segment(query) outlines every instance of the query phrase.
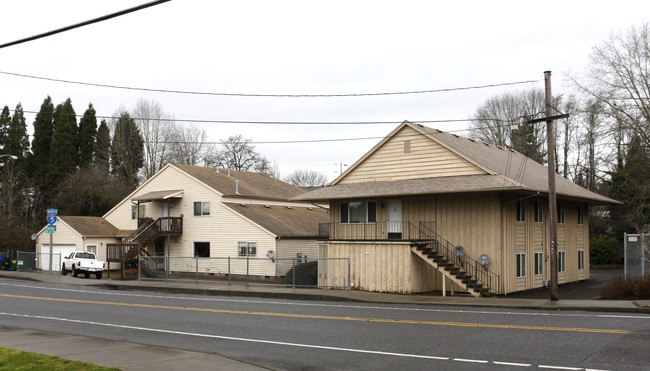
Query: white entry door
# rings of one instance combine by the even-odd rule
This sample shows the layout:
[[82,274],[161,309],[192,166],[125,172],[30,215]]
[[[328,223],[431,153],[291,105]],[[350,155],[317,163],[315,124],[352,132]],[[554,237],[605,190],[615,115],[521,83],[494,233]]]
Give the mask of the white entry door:
[[402,238],[402,204],[400,199],[394,199],[392,200],[388,200],[387,205],[387,211],[386,215],[387,221],[387,238],[400,239]]
[[[169,216],[169,205],[166,203],[162,203],[161,206],[161,217],[164,218],[168,218]],[[162,219],[161,222],[161,230],[164,231],[168,231],[169,229],[169,219]]]

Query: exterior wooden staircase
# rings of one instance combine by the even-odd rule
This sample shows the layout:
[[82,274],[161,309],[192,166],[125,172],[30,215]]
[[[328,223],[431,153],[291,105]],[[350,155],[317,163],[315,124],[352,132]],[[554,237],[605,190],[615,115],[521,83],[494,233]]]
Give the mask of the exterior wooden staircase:
[[500,292],[500,277],[466,254],[459,254],[453,245],[438,235],[425,225],[420,224],[420,231],[422,239],[413,243],[411,247],[412,252],[419,256],[426,262],[435,268],[451,281],[461,287],[465,288],[467,292],[476,297],[483,296],[491,296]]

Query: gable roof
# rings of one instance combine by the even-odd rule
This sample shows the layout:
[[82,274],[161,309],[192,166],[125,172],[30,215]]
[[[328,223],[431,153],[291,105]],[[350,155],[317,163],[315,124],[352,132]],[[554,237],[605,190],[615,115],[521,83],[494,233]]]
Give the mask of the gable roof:
[[102,217],[84,216],[60,216],[58,217],[75,231],[83,237],[117,237],[120,231],[114,226],[103,218]]
[[279,237],[288,238],[315,238],[319,236],[319,224],[329,222],[328,210],[316,207],[311,208],[303,207],[293,207],[269,205],[253,204],[224,203],[224,205]]
[[222,169],[218,171],[214,168],[179,164],[172,164],[177,168],[198,180],[220,193],[224,196],[274,200],[287,200],[295,196],[306,192],[299,188],[277,179],[258,173]]
[[[405,121],[345,172],[328,186],[293,198],[297,200],[316,200],[320,201],[356,197],[373,197],[402,195],[511,190],[518,190],[548,193],[548,168],[514,150],[499,147]],[[485,175],[468,175],[372,182],[345,184],[337,184],[363,160],[369,157],[401,129],[408,126],[451,151],[486,170]],[[593,203],[619,203],[609,198],[580,187],[562,176],[556,175],[556,191],[559,196],[574,198]]]

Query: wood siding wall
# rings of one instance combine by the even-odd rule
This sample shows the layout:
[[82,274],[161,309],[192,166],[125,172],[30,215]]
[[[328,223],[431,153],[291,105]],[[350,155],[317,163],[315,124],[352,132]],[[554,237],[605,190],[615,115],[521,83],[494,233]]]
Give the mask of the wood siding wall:
[[[318,258],[318,245],[317,241],[313,239],[309,240],[301,239],[280,239],[277,243],[277,258],[296,258],[297,254],[299,253],[310,258]],[[288,270],[292,268],[293,264],[292,260],[277,260],[276,267],[276,276],[285,276]]]
[[[431,266],[411,252],[409,243],[399,242],[348,243],[342,242],[329,242],[326,247],[328,257],[334,257],[351,258],[351,266],[350,277],[355,289],[366,291],[398,293],[408,294],[432,291],[438,289],[439,273]],[[327,262],[327,272],[325,280],[323,273],[319,271],[319,285],[330,286],[346,286],[348,277],[348,263],[344,260]]]
[[[429,138],[409,127],[404,127],[371,155],[360,163],[338,183],[338,184],[378,181],[383,181],[465,175],[485,174],[485,171],[461,157]],[[411,141],[406,146],[405,141]],[[405,147],[409,147],[408,152]]]
[[[502,275],[505,279],[505,293],[544,287],[544,281],[550,280],[550,230],[548,202],[547,198],[531,198],[519,200],[526,203],[526,221],[516,221],[516,199],[504,200],[503,219],[504,246],[502,256],[504,262]],[[558,283],[560,284],[587,279],[589,278],[588,218],[587,205],[582,205],[584,212],[584,224],[578,226],[578,210],[579,204],[558,201],[558,204],[563,204],[565,208],[565,223],[558,225],[557,233],[558,241],[558,252],[564,251],[566,255],[566,272],[558,274]],[[517,277],[517,254],[525,254],[526,260],[525,277]],[[535,276],[535,263],[534,256],[535,252],[543,252],[543,274]],[[543,218],[541,223],[534,221],[534,200],[542,201]],[[585,250],[585,270],[578,270],[578,250]]]

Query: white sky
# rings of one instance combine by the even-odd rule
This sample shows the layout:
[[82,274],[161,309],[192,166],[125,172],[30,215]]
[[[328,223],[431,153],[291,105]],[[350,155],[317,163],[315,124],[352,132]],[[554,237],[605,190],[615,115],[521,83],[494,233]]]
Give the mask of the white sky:
[[[204,124],[213,142],[238,134],[257,142],[379,137],[387,134],[402,121],[468,119],[484,101],[501,92],[543,86],[543,70],[553,71],[553,94],[571,93],[565,73],[582,74],[588,64],[591,48],[607,39],[610,34],[642,23],[650,12],[650,1],[594,1],[337,1],[251,1],[173,0],[168,3],[28,43],[0,49],[0,71],[84,82],[172,90],[232,93],[288,94],[340,94],[428,90],[534,80],[539,82],[508,87],[400,96],[326,98],[263,98],[207,96],[122,90],[45,81],[0,74],[0,106],[22,103],[25,111],[37,111],[47,94],[58,104],[70,97],[78,115],[82,115],[91,101],[100,116],[112,116],[120,106],[131,109],[139,98],[154,99],[175,119],[257,121],[391,121],[391,124],[306,126],[231,124]],[[142,4],[150,0],[25,0],[1,2],[0,44],[45,32]],[[281,174],[308,167],[335,178],[341,164],[352,164],[379,140],[367,140],[297,144],[256,144],[256,150],[278,164]],[[444,131],[465,130],[467,122],[425,124]],[[29,125],[35,115],[27,114]]]

